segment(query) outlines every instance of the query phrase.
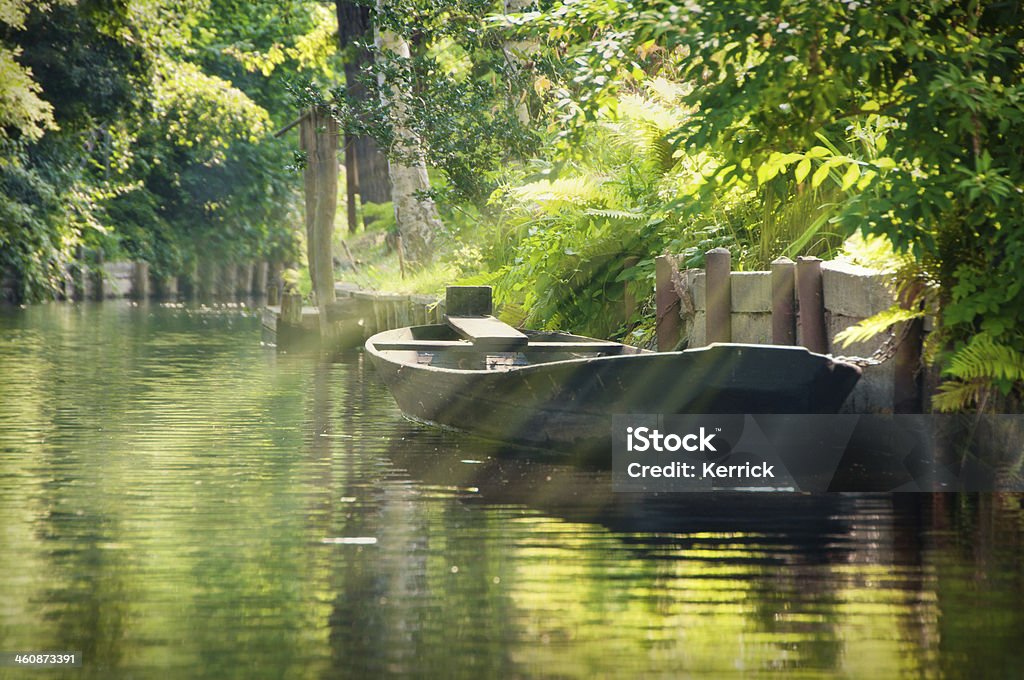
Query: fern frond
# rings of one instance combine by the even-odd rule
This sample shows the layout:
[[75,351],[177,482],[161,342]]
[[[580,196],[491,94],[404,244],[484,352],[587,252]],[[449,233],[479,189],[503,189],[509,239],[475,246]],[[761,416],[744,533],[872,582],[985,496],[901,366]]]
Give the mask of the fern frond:
[[931,403],[933,408],[938,411],[947,412],[961,411],[978,403],[985,388],[980,382],[968,382],[952,381],[941,384],[936,394],[932,396]]
[[560,178],[553,181],[545,180],[534,182],[511,189],[512,195],[521,201],[530,201],[542,204],[554,204],[567,203],[577,205],[600,203],[604,198],[600,184],[590,177],[573,177],[569,178]]
[[980,333],[972,338],[970,342],[954,354],[945,373],[963,381],[982,380],[995,380],[1024,381],[1024,354],[1007,345],[997,343],[988,333]]
[[906,309],[895,305],[837,333],[835,339],[844,349],[855,343],[864,342],[886,331],[894,324],[920,318],[925,315],[924,311],[916,309]]
[[610,219],[629,221],[648,221],[649,215],[639,212],[635,212],[623,210],[609,209],[586,209],[585,214],[593,216],[604,217]]

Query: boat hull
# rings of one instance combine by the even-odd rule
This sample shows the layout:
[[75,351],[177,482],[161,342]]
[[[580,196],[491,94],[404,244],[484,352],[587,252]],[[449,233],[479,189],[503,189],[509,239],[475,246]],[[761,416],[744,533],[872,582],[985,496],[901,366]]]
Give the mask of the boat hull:
[[613,414],[651,414],[836,413],[860,376],[859,369],[797,347],[721,344],[683,352],[649,353],[624,345],[622,355],[545,359],[496,371],[425,364],[423,353],[412,351],[379,351],[376,346],[408,337],[436,336],[445,332],[441,326],[428,326],[384,332],[367,340],[367,353],[404,413],[409,417],[495,439],[543,449],[583,453],[610,450]]

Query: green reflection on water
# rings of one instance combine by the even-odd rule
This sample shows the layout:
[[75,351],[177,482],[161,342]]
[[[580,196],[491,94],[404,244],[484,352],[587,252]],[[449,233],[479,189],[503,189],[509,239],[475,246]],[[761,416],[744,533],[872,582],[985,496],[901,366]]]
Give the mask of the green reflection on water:
[[505,456],[489,445],[405,423],[357,354],[332,364],[260,348],[257,321],[237,310],[218,311],[110,304],[42,307],[0,313],[0,650],[76,649],[85,653],[85,666],[70,673],[31,671],[30,677],[337,677],[400,674],[452,677],[727,675],[731,674],[878,677],[983,675],[1011,676],[1020,670],[1023,523],[1020,496],[678,497],[661,501],[612,494],[605,474]]

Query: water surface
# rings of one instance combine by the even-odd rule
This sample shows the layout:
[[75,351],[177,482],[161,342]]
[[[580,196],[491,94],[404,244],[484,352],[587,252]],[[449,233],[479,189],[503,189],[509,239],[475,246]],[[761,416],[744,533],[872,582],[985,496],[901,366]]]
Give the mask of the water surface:
[[1018,495],[680,495],[657,500],[611,493],[608,473],[566,467],[404,421],[358,352],[329,363],[310,356],[280,355],[260,344],[258,320],[248,311],[106,304],[50,305],[0,311],[0,650],[81,650],[84,667],[59,671],[0,669],[0,677],[265,678],[377,677],[388,674],[437,677],[774,676],[785,670],[807,677],[1020,677],[1024,634],[1024,515]]

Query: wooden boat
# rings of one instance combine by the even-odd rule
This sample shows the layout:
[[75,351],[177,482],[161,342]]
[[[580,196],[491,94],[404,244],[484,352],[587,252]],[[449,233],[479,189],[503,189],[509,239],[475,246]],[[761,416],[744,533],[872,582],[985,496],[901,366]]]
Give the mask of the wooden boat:
[[495,439],[543,449],[577,452],[610,451],[612,415],[619,414],[649,414],[836,413],[860,377],[859,368],[798,347],[718,343],[699,349],[657,353],[627,345],[557,332],[519,331],[487,315],[452,315],[450,305],[447,323],[403,328],[378,333],[367,340],[365,350],[407,417]]

